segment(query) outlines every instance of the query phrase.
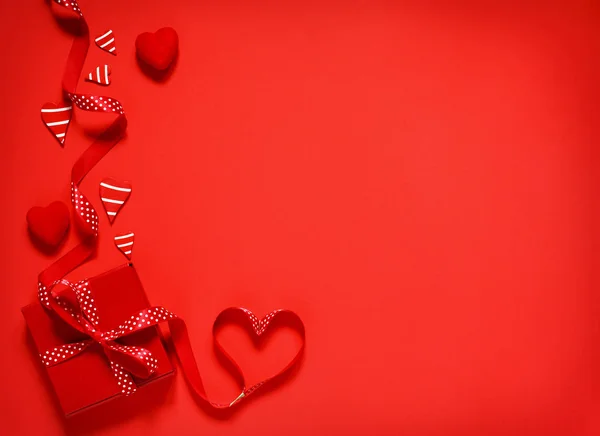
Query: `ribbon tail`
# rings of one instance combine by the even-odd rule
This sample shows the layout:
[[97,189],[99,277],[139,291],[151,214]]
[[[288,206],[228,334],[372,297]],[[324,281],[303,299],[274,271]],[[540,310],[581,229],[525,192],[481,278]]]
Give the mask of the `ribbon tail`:
[[110,361],[111,369],[113,370],[113,374],[117,380],[117,383],[121,389],[121,391],[125,396],[130,395],[137,391],[137,387],[132,376],[127,372],[123,366],[113,361]]
[[78,355],[94,342],[90,339],[85,341],[69,344],[59,346],[40,354],[40,357],[42,361],[48,368],[59,364]]

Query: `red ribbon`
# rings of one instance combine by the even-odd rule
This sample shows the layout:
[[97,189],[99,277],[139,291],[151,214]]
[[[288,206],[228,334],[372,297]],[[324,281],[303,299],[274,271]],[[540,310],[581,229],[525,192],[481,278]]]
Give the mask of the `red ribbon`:
[[[241,308],[229,308],[220,313],[213,326],[213,336],[216,349],[229,361],[232,370],[241,387],[241,394],[230,403],[219,403],[208,400],[190,343],[187,328],[183,320],[162,307],[145,309],[124,322],[116,329],[105,332],[98,331],[98,316],[87,280],[74,285],[62,278],[86,261],[95,250],[98,233],[98,216],[93,206],[79,189],[79,185],[88,173],[112,148],[123,136],[127,123],[123,108],[120,102],[110,97],[80,94],[76,90],[90,43],[89,29],[76,0],[51,0],[56,4],[69,9],[79,26],[79,31],[75,36],[63,77],[62,87],[66,98],[80,110],[115,114],[117,119],[90,145],[73,166],[71,177],[71,200],[76,212],[76,223],[83,233],[83,241],[41,273],[38,278],[38,296],[41,303],[74,328],[88,335],[90,339],[81,342],[59,346],[40,355],[47,366],[56,365],[76,356],[93,343],[101,344],[124,394],[131,394],[136,390],[131,374],[144,378],[150,376],[156,368],[156,361],[148,351],[139,347],[125,346],[116,342],[119,338],[166,321],[183,372],[190,386],[199,398],[215,408],[225,408],[233,406],[265,384],[282,376],[300,360],[304,348],[305,332],[303,323],[295,313],[287,310],[275,310],[260,321],[251,311]],[[273,319],[287,316],[291,318],[302,339],[302,344],[296,355],[285,368],[273,376],[248,387],[241,368],[225,351],[216,338],[216,331],[222,325],[233,320],[238,315],[242,315],[257,336],[262,335]],[[78,305],[73,305],[52,290],[58,283],[70,287],[77,297]]]

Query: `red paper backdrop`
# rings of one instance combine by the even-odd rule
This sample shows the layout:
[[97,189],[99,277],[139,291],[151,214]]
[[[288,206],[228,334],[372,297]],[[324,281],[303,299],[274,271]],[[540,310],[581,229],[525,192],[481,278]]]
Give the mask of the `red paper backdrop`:
[[[225,420],[212,416],[197,407],[179,373],[165,395],[141,394],[128,408],[98,413],[85,424],[62,423],[51,391],[31,349],[19,309],[35,299],[36,275],[53,260],[35,251],[26,235],[25,214],[29,207],[69,199],[69,167],[91,140],[73,123],[63,150],[40,123],[39,106],[60,97],[60,81],[72,37],[59,28],[43,1],[24,3],[1,1],[2,65],[0,87],[3,103],[0,181],[3,187],[2,228],[1,380],[0,423],[4,434],[211,435],[276,434],[299,435],[596,435],[600,433],[599,301],[594,286],[593,217],[598,165],[592,148],[598,136],[599,8],[588,1],[539,2],[445,1],[204,1],[80,0],[93,34],[114,29],[119,56],[115,58],[92,46],[85,68],[108,62],[113,66],[112,84],[105,93],[122,100],[130,122],[127,136],[92,172],[81,186],[101,211],[96,187],[107,176],[132,180],[134,194],[111,228],[102,212],[99,256],[71,276],[77,278],[97,274],[124,261],[111,240],[116,232],[135,230],[134,260],[152,302],[166,306],[187,320],[210,395],[222,401],[237,396],[235,385],[217,363],[211,349],[210,325],[218,311],[230,305],[244,305],[261,314],[279,306],[296,310],[307,324],[307,352],[300,371],[278,390],[254,399]],[[173,76],[158,85],[142,74],[134,58],[135,35],[167,25],[179,31],[181,53]],[[225,338],[255,381],[294,351],[285,330],[260,354],[237,329],[228,330]],[[97,85],[85,84],[79,89],[99,92]],[[77,241],[72,232],[63,252]]]

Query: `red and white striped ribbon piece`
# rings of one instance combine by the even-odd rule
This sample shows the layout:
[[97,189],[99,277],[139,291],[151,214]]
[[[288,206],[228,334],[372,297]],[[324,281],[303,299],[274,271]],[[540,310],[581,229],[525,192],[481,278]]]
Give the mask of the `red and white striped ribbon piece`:
[[110,29],[96,38],[95,37],[95,41],[98,47],[116,56],[116,50],[115,39],[113,31]]
[[42,120],[50,131],[54,135],[61,145],[63,145],[65,141],[65,137],[68,129],[72,114],[72,105],[60,107],[52,103],[47,103],[42,106],[41,110]]
[[111,73],[111,68],[108,64],[104,64],[104,65],[96,67],[92,72],[90,72],[86,78],[86,81],[92,82],[104,86],[110,85],[110,79],[109,77]]
[[110,223],[112,224],[116,218],[116,217],[131,195],[132,189],[131,183],[119,181],[109,178],[101,180],[99,190],[100,198],[102,202]]
[[134,238],[135,236],[133,232],[129,232],[127,233],[119,234],[114,237],[114,241],[116,246],[123,255],[129,260],[131,260],[133,247],[134,243]]

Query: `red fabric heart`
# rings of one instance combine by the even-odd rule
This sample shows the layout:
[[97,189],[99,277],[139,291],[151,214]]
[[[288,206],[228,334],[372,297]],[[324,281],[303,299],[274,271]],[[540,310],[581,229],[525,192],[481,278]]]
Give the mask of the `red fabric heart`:
[[176,32],[173,28],[167,27],[160,29],[154,33],[146,32],[139,35],[136,39],[136,52],[139,58],[147,64],[158,70],[166,70],[174,60],[178,50],[178,36]]
[[32,207],[28,212],[26,218],[29,230],[33,237],[39,242],[41,242],[49,248],[54,248],[58,246],[64,238],[68,229],[70,221],[69,208],[63,203],[57,200],[46,207]]

